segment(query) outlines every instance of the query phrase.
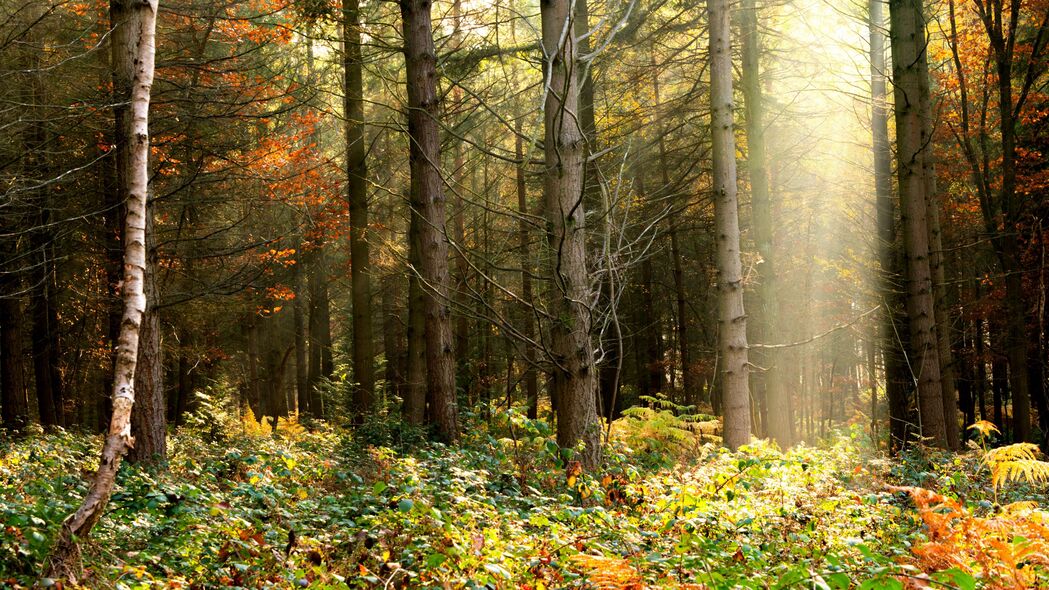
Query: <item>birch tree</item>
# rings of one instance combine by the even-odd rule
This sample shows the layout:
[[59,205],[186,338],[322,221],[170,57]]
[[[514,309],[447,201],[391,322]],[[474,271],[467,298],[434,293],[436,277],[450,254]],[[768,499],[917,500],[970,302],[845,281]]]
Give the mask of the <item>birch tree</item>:
[[99,464],[81,506],[63,522],[49,561],[49,577],[64,577],[74,584],[79,572],[80,559],[77,540],[86,537],[101,517],[113,491],[116,475],[124,455],[134,443],[131,434],[131,414],[135,395],[134,386],[138,352],[140,327],[146,304],[144,286],[146,259],[146,223],[149,174],[149,110],[154,71],[155,31],[158,0],[110,0],[110,22],[114,33],[111,40],[114,72],[129,68],[133,70],[130,101],[130,116],[125,127],[117,130],[128,138],[128,158],[122,162],[128,168],[118,176],[125,186],[119,187],[127,197],[125,224],[122,296],[123,312],[116,355],[112,395],[112,413]]

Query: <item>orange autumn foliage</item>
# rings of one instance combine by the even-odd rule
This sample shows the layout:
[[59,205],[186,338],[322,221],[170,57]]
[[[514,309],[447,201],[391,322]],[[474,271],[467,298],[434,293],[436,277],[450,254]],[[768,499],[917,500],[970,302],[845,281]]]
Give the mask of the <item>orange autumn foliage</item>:
[[[603,590],[644,590],[653,586],[646,585],[638,570],[631,565],[627,559],[591,555],[587,554],[579,554],[572,557],[572,561],[587,577],[588,587]],[[660,580],[655,587],[664,588],[676,588],[682,590],[708,590],[708,586],[704,584],[680,584],[670,579]]]
[[928,541],[916,545],[912,550],[921,568],[926,571],[940,571],[955,567],[982,578],[987,588],[1018,590],[1041,587],[1049,572],[1049,513],[1038,509],[1034,503],[1020,502],[1004,506],[999,514],[982,517],[974,516],[958,501],[919,487],[891,487],[892,491],[905,492],[912,498],[927,530]]

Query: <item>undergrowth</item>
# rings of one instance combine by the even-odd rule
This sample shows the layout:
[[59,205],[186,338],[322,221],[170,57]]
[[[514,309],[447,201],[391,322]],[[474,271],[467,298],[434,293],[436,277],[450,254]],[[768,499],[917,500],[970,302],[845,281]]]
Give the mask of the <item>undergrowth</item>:
[[[467,440],[458,448],[422,442],[422,434],[392,419],[369,425],[369,440],[383,440],[386,446],[369,445],[346,432],[317,423],[311,432],[293,422],[279,424],[276,433],[234,416],[198,423],[171,436],[171,456],[165,469],[122,468],[112,503],[84,549],[87,586],[122,589],[243,587],[248,588],[650,588],[1034,588],[1047,586],[1045,486],[1038,482],[1006,482],[992,487],[985,447],[958,456],[915,451],[895,462],[873,457],[861,431],[848,431],[819,448],[799,447],[785,453],[760,442],[733,454],[703,440],[702,420],[681,409],[656,404],[615,424],[602,471],[579,473],[568,450],[557,449],[549,424],[511,411],[469,424]],[[60,585],[36,578],[58,526],[84,493],[97,455],[98,438],[59,431],[0,443],[0,586]]]

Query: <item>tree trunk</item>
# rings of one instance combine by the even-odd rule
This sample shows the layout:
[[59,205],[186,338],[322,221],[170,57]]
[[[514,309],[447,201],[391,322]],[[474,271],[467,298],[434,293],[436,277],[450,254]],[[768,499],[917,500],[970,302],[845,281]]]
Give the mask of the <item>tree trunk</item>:
[[426,344],[425,335],[426,322],[425,309],[425,296],[417,272],[421,265],[418,239],[419,225],[418,216],[410,211],[409,234],[409,264],[412,270],[409,274],[408,304],[407,353],[406,388],[404,412],[409,424],[422,425],[427,417],[428,394],[426,384],[427,369],[425,351]]
[[907,279],[907,311],[911,343],[911,366],[917,381],[921,432],[934,446],[946,447],[947,443],[934,308],[933,287],[929,256],[929,235],[924,176],[924,152],[931,147],[922,143],[921,81],[920,54],[925,51],[925,34],[920,12],[920,3],[916,0],[891,0],[889,4],[897,137],[897,169],[903,226],[903,244],[906,255]]
[[[386,361],[384,378],[386,395],[401,399],[406,406],[408,402],[405,384],[406,365],[405,324],[398,304],[404,296],[403,281],[403,274],[391,271],[381,279],[381,300],[383,323],[383,351]],[[404,415],[409,415],[405,406]]]
[[[757,306],[752,334],[761,342],[776,342],[780,339],[777,327],[778,306],[772,211],[768,177],[764,120],[764,108],[760,77],[761,44],[758,29],[757,7],[754,0],[744,0],[740,15],[743,63],[742,68],[742,82],[746,113],[748,171],[750,176],[754,240],[761,260],[758,265]],[[789,392],[783,388],[777,367],[779,360],[776,349],[762,349],[756,364],[766,368],[760,380],[764,387],[768,418],[766,434],[782,448],[787,448],[793,444],[793,426],[789,420]]]
[[131,463],[161,463],[166,460],[166,408],[160,316],[156,308],[159,301],[156,272],[157,253],[153,236],[153,204],[149,203],[146,212],[146,264],[144,268],[143,286],[146,304],[140,327],[138,357],[134,385],[136,398],[131,417],[131,428],[135,444],[129,450],[127,457]]
[[408,101],[408,127],[410,146],[411,191],[412,217],[418,217],[418,242],[421,266],[418,270],[424,291],[427,386],[431,398],[433,419],[439,437],[446,442],[457,442],[459,435],[455,380],[455,363],[449,305],[448,243],[446,236],[445,199],[440,169],[440,140],[437,120],[439,101],[436,92],[436,56],[431,25],[431,5],[429,0],[401,0],[400,5],[405,43]]
[[27,221],[34,227],[29,233],[31,271],[27,273],[29,282],[29,314],[32,320],[31,347],[37,396],[40,403],[42,425],[65,425],[58,344],[57,283],[55,275],[55,261],[53,253],[55,236],[51,228],[52,194],[45,181],[49,177],[47,151],[47,115],[40,110],[46,103],[45,90],[41,67],[38,22],[43,16],[43,7],[26,4],[25,45],[20,49],[23,74],[17,79],[21,86],[22,101],[27,111],[25,126],[21,129],[22,171],[27,193],[26,199],[34,212]]
[[263,417],[263,409],[259,367],[260,363],[259,342],[259,317],[252,313],[246,320],[246,334],[248,374],[247,394],[246,399],[248,407],[257,421],[261,422]]
[[150,147],[148,122],[150,95],[153,78],[157,0],[111,0],[111,26],[115,31],[112,39],[114,72],[134,72],[129,78],[133,80],[128,125],[117,130],[126,136],[128,148],[127,171],[121,176],[126,182],[120,191],[128,196],[125,225],[123,298],[124,310],[117,350],[112,397],[112,417],[101,455],[100,464],[82,504],[77,511],[64,521],[49,559],[48,577],[64,578],[73,584],[81,569],[77,539],[86,537],[101,516],[112,493],[116,475],[124,454],[133,443],[130,421],[134,397],[134,384],[139,344],[139,331],[146,304],[144,289],[144,272],[146,264],[146,216],[149,174],[148,168]]
[[295,298],[293,302],[293,324],[295,355],[295,361],[296,395],[299,415],[305,417],[313,417],[313,409],[310,405],[311,397],[309,393],[310,389],[309,375],[307,333],[308,328],[307,323],[308,295],[306,281],[306,257],[303,247],[304,240],[300,239],[296,257],[294,272],[294,279]]
[[[929,146],[922,150],[922,168],[929,241],[929,262],[932,284],[934,314],[941,379],[941,393],[947,445],[954,450],[960,450],[961,446],[958,419],[958,407],[955,370],[953,361],[951,327],[945,280],[944,256],[940,220],[940,209],[934,156],[931,149],[935,124],[930,93],[930,87],[927,50],[924,43],[918,47],[919,55],[919,98],[921,121],[921,145]],[[919,11],[918,18],[924,18]]]
[[596,467],[600,461],[600,436],[596,405],[597,371],[594,365],[594,349],[590,339],[592,294],[586,263],[585,207],[583,198],[586,146],[580,123],[579,76],[573,12],[571,0],[544,0],[541,4],[542,38],[545,77],[544,142],[546,173],[544,192],[547,219],[552,303],[551,352],[553,356],[552,395],[557,401],[557,444],[563,448],[575,448],[581,441],[585,445],[579,460],[587,469]]
[[354,415],[356,420],[371,413],[374,399],[375,379],[372,320],[371,268],[367,237],[368,219],[364,108],[359,0],[347,0],[343,7],[345,96],[348,192],[350,224],[350,239],[353,342],[353,368],[354,382],[353,395]]
[[[1007,377],[1008,369],[1005,359],[998,354],[994,353],[991,363],[993,417],[993,422],[1000,427],[1004,439],[1008,440],[1008,435],[1009,429],[1005,419],[1005,409],[1007,386]],[[997,347],[1000,341],[994,343]]]
[[24,376],[23,337],[19,318],[22,317],[20,300],[15,294],[19,289],[18,274],[5,268],[0,273],[0,426],[7,429],[20,430],[29,423],[29,409]]
[[326,244],[320,243],[314,251],[306,255],[310,260],[308,273],[309,309],[308,327],[309,369],[307,390],[308,390],[310,413],[316,418],[325,418],[323,407],[324,402],[321,387],[321,382],[331,377],[333,369],[330,317],[330,304],[325,252]]
[[707,0],[709,20],[711,126],[712,148],[712,175],[715,210],[719,300],[719,360],[721,365],[724,418],[724,445],[733,450],[750,441],[751,433],[750,394],[748,384],[748,349],[744,308],[737,194],[737,184],[733,122],[733,95],[730,16],[731,7],[727,0]]
[[[518,228],[523,302],[533,302],[532,283],[532,273],[528,216],[530,212],[528,206],[527,197],[521,119],[515,121],[515,175],[518,209],[520,215]],[[535,323],[532,309],[526,305],[522,313],[522,334],[526,340],[523,346],[523,377],[527,407],[527,418],[536,419],[538,414],[538,380],[535,365],[535,350],[531,342],[535,337]]]
[[895,207],[892,189],[892,157],[888,129],[888,110],[886,82],[885,33],[884,3],[880,0],[870,0],[869,5],[869,20],[872,117],[872,138],[875,184],[875,205],[878,237],[877,252],[879,263],[879,291],[883,308],[879,316],[878,336],[882,353],[889,418],[889,451],[894,452],[906,445],[909,420],[908,387],[904,386],[906,368],[902,356],[904,349],[897,335],[896,316],[902,311],[897,286],[900,282],[901,266],[898,262]]

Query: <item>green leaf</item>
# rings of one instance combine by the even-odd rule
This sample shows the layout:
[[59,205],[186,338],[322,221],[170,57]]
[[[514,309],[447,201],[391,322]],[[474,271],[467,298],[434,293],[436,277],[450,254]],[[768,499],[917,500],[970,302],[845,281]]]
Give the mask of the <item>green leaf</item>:
[[410,499],[406,499],[399,500],[398,504],[398,508],[400,512],[405,513],[410,512],[414,505],[414,502]]
[[372,488],[372,492],[374,495],[378,495],[388,488],[387,484],[381,481],[377,481]]
[[932,574],[933,579],[956,586],[960,590],[974,590],[976,587],[976,579],[971,575],[957,568],[953,568]]
[[883,575],[867,580],[861,583],[859,590],[903,590],[904,586],[900,581],[893,577],[886,575]]

